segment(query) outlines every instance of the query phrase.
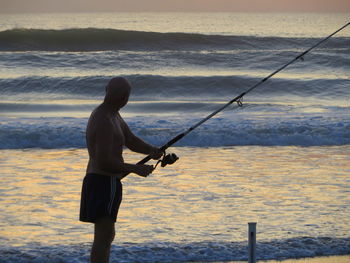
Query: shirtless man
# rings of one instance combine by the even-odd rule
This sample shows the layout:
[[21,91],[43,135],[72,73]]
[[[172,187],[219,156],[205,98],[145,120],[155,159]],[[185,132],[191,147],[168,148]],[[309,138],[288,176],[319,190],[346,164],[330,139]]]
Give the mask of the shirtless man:
[[86,133],[86,138],[89,157],[86,174],[83,182],[80,213],[80,221],[94,223],[94,239],[90,258],[92,263],[109,263],[109,257],[111,244],[115,236],[115,224],[119,208],[122,198],[122,183],[119,181],[129,173],[134,173],[146,177],[153,171],[153,165],[138,165],[125,163],[122,156],[123,146],[127,147],[131,150],[135,152],[151,155],[153,159],[158,159],[162,156],[162,152],[157,148],[148,144],[133,134],[119,113],[120,109],[127,104],[129,98],[131,87],[127,80],[120,77],[111,79],[107,87],[104,102],[93,111],[88,122]]

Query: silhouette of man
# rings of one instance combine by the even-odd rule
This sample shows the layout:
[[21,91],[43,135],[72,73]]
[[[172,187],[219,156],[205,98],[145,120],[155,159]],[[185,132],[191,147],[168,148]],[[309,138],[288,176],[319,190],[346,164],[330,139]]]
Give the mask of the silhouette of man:
[[94,223],[94,239],[90,258],[92,263],[108,263],[109,259],[111,244],[115,236],[115,224],[119,208],[122,198],[122,185],[120,180],[129,173],[133,173],[143,176],[148,176],[153,170],[153,165],[139,165],[124,163],[122,154],[124,145],[135,152],[151,155],[153,159],[159,159],[162,153],[159,149],[145,142],[133,134],[119,113],[119,110],[127,104],[131,90],[131,86],[127,80],[121,77],[117,77],[110,80],[106,89],[106,94],[103,103],[96,108],[92,113],[89,119],[86,132],[86,138],[89,157],[86,174],[83,182],[80,211],[80,221]]

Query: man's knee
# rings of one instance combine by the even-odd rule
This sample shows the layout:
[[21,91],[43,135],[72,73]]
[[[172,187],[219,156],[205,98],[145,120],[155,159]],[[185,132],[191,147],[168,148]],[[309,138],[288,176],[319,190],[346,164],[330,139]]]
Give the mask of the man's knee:
[[115,230],[113,227],[113,229],[110,233],[109,237],[110,243],[112,243],[115,237]]
[[109,231],[95,231],[95,236],[94,241],[102,245],[108,246],[109,245],[113,242],[115,235],[115,231],[113,230]]
[[110,218],[101,218],[100,220],[99,218],[95,224],[95,240],[100,243],[109,244],[114,240],[115,234],[115,228],[113,220]]

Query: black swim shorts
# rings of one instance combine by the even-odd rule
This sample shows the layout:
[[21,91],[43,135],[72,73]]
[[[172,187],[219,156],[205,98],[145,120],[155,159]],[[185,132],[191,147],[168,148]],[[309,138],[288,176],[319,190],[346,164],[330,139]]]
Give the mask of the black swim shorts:
[[115,177],[95,174],[86,174],[86,175],[83,181],[82,191],[81,195],[80,216],[79,220],[84,222],[88,222],[95,223],[97,218],[108,216],[112,218],[116,222],[118,212],[122,199],[122,185],[119,179]]

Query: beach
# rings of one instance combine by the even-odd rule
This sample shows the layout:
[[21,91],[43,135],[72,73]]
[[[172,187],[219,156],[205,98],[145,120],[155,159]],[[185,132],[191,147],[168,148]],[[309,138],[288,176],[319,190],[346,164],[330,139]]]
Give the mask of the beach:
[[[187,129],[346,23],[350,14],[255,14],[233,13],[82,13],[78,14],[0,15],[0,206],[0,263],[27,262],[87,262],[93,236],[93,225],[78,221],[81,187],[88,159],[85,140],[85,129],[91,111],[102,102],[107,83],[113,76],[122,76],[128,79],[133,87],[128,105],[120,113],[134,133],[151,144],[160,146]],[[254,91],[243,97],[243,107],[232,105],[190,133],[167,151],[181,157],[175,164],[158,168],[147,179],[132,174],[123,180],[123,199],[118,216],[116,238],[112,246],[111,262],[247,262],[247,222],[257,222],[257,258],[259,262],[310,263],[344,263],[350,261],[350,135],[350,28],[347,28]],[[145,157],[125,149],[125,162],[135,163]]]

